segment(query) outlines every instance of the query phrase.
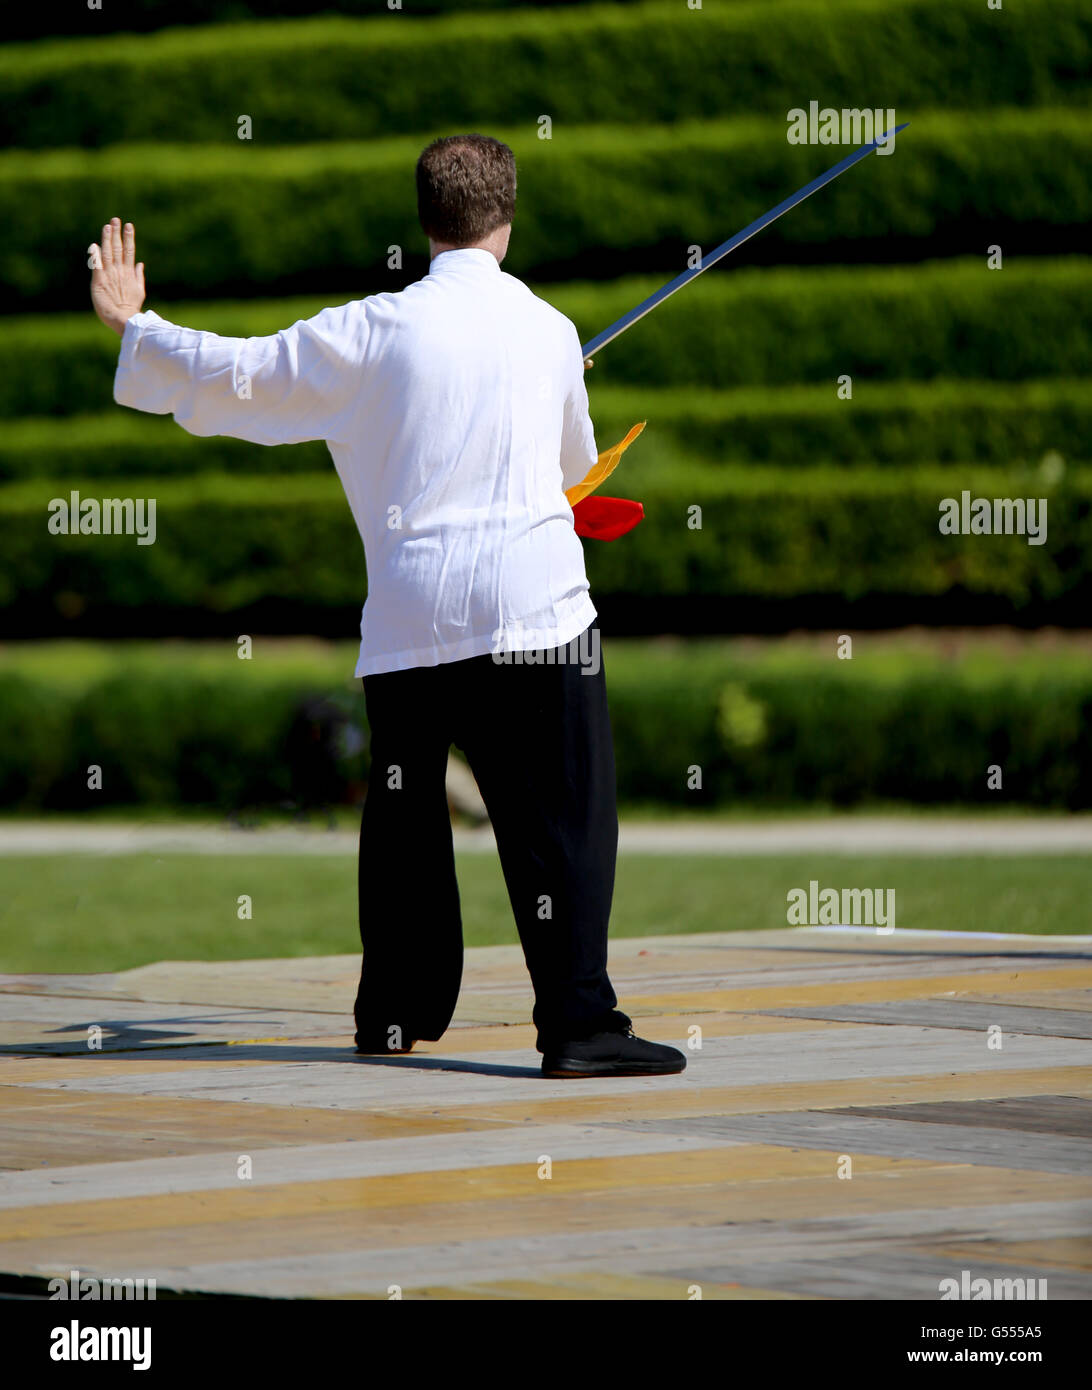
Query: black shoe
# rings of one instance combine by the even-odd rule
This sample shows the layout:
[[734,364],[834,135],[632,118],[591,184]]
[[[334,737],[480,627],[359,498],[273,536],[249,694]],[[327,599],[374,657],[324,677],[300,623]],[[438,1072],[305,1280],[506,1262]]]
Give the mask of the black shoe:
[[388,1040],[388,1035],[384,1032],[373,1036],[357,1033],[355,1052],[359,1055],[387,1055],[394,1056],[409,1053],[415,1045],[416,1039],[405,1039],[402,1046],[398,1048],[390,1047]]
[[543,1054],[542,1075],[550,1077],[575,1077],[665,1075],[683,1072],[687,1064],[686,1056],[677,1049],[638,1038],[630,1029],[625,1032],[600,1032],[587,1039],[556,1044]]

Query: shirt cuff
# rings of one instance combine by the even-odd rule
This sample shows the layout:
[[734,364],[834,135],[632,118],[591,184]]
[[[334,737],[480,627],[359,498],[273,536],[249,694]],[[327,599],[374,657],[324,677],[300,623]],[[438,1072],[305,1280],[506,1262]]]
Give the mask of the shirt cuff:
[[138,376],[138,365],[135,360],[142,337],[147,329],[167,322],[153,311],[140,311],[129,318],[123,331],[118,362],[114,379],[114,400],[117,404],[136,409],[149,409],[156,413],[145,401],[151,387],[147,371]]
[[129,318],[123,331],[118,362],[118,370],[128,370],[131,366],[140,339],[145,329],[153,323],[161,321],[155,311],[140,311]]

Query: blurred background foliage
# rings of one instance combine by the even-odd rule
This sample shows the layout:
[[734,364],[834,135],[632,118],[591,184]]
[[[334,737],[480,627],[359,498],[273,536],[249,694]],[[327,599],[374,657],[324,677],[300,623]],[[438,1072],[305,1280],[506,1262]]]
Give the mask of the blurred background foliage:
[[[30,809],[120,804],[264,805],[292,798],[291,769],[277,758],[303,700],[321,691],[361,720],[349,646],[297,647],[293,633],[343,640],[355,632],[367,580],[358,538],[325,449],[204,440],[111,403],[117,344],[88,308],[86,249],[111,214],[136,223],[151,307],[172,320],[228,334],[268,334],[333,303],[400,288],[427,271],[427,248],[414,219],[413,160],[434,135],[479,128],[510,141],[520,162],[520,200],[507,268],[568,314],[586,340],[671,276],[846,153],[785,140],[791,107],[877,107],[911,123],[889,156],[874,157],[768,230],[601,354],[588,383],[602,448],[639,418],[650,422],[611,487],[646,502],[646,522],[618,543],[586,546],[589,574],[605,632],[623,799],[664,804],[988,804],[986,766],[1005,765],[1004,802],[1074,809],[1092,806],[1092,469],[1092,268],[1088,259],[1092,0],[1025,0],[996,11],[937,0],[725,0],[546,5],[325,3],[120,0],[99,10],[13,12],[0,53],[0,193],[6,213],[0,248],[0,605],[0,805]],[[47,502],[70,493],[156,497],[158,541],[46,536]],[[967,490],[976,496],[1049,498],[1049,539],[939,535],[938,503]],[[111,764],[103,792],[88,794],[79,771],[90,761]],[[250,663],[234,657],[238,633],[264,634]],[[856,633],[853,660],[838,660],[836,636]],[[687,765],[703,766],[702,789],[687,788]]]

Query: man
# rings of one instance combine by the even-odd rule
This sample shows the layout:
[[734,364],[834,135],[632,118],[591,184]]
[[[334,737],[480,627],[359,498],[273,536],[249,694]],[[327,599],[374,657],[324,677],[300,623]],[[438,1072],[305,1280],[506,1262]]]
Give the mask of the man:
[[548,1076],[669,1074],[685,1069],[682,1052],[634,1037],[607,975],[607,938],[617,843],[614,760],[596,615],[565,489],[581,481],[597,458],[578,335],[572,323],[499,268],[509,242],[516,195],[515,157],[507,146],[479,134],[436,140],[417,164],[418,211],[432,256],[428,275],[399,293],[378,294],[317,315],[271,337],[242,340],[181,328],[142,308],[145,284],[131,224],[106,226],[90,293],[101,320],[123,336],[114,392],[118,403],[173,418],[194,435],[226,434],[264,444],[326,440],[364,544],[368,575],[359,660],[372,736],[372,764],[360,839],[359,896],[363,965],[355,1012],[358,1053],[408,1052],[417,1039],[439,1040],[454,1012],[462,971],[462,930],[444,773],[452,742],[465,752],[490,815],[536,1001],[537,1046]]

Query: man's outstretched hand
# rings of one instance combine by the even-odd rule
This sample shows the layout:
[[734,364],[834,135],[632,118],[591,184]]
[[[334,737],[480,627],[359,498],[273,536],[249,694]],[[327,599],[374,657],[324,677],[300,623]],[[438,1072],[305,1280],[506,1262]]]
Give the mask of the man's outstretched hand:
[[94,309],[100,320],[121,336],[129,318],[140,311],[145,297],[144,265],[135,263],[135,230],[130,222],[123,229],[119,218],[114,217],[103,229],[101,246],[94,244],[89,248],[92,266],[90,293]]

